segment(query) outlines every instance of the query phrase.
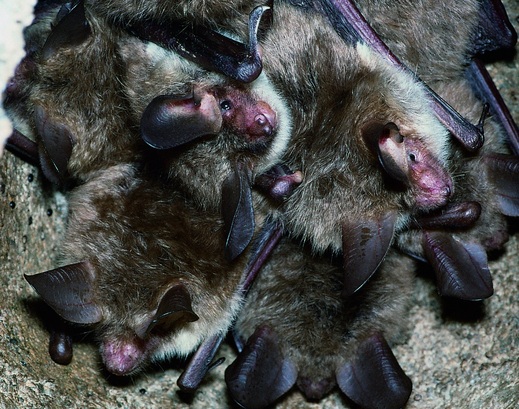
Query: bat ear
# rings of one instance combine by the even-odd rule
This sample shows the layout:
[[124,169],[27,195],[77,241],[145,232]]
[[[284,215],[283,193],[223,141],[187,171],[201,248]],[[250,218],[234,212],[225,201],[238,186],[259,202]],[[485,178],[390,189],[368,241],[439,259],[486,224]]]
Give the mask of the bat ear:
[[214,96],[207,92],[203,95],[187,97],[183,96],[179,97],[170,95],[159,96],[153,99],[143,112],[140,125],[143,140],[152,147],[158,149],[168,149],[176,147],[191,141],[201,136],[218,134],[222,125],[222,117],[219,105]]
[[160,301],[157,309],[145,331],[141,334],[136,334],[142,338],[157,326],[158,324],[169,327],[179,320],[183,320],[187,322],[192,322],[197,320],[200,318],[193,312],[192,307],[190,294],[184,283],[180,282],[174,284],[165,292]]
[[479,19],[471,46],[472,54],[482,54],[506,48],[513,48],[517,40],[517,35],[508,17],[504,7],[500,0],[481,0],[480,5],[478,9],[480,14]]
[[40,106],[35,106],[35,119],[41,142],[39,146],[40,165],[45,176],[53,183],[63,186],[69,176],[68,167],[68,162],[72,153],[74,142],[73,136],[67,127],[63,124],[49,118],[45,110]]
[[493,293],[492,280],[488,266],[486,253],[482,245],[471,243],[462,243],[446,233],[425,231],[423,235],[422,244],[426,257],[431,264],[436,274],[438,289],[441,295],[467,300],[480,300],[490,297]]
[[94,275],[93,268],[88,260],[31,276],[25,275],[25,279],[29,282],[48,305],[59,315],[66,320],[74,323],[85,324],[93,324],[99,322],[102,318],[102,312],[95,298],[95,291],[93,287]]
[[42,54],[42,59],[47,59],[56,53],[61,47],[67,47],[76,46],[83,43],[91,35],[91,29],[85,15],[84,2],[82,0],[78,1],[70,8],[70,3],[63,5],[58,13],[59,22],[48,37],[43,47]]
[[370,409],[398,409],[404,407],[412,391],[412,383],[400,366],[386,341],[382,335],[376,334],[366,340],[360,345],[356,361],[347,363],[337,371],[337,382],[341,390],[353,401],[363,408]]
[[519,158],[515,156],[498,154],[485,156],[485,162],[488,163],[490,175],[496,187],[496,193],[502,213],[505,215],[515,217],[519,216]]
[[362,134],[365,141],[368,146],[377,156],[381,165],[388,175],[396,180],[406,184],[409,184],[408,171],[408,167],[406,151],[404,144],[404,137],[400,134],[398,126],[391,122],[384,124],[374,121],[365,125],[362,130]]
[[258,409],[266,407],[284,394],[295,384],[297,377],[297,371],[294,365],[282,355],[277,335],[267,327],[257,329],[248,340],[243,349],[236,359],[225,371],[225,380],[231,395],[236,402],[247,409]]
[[361,287],[371,276],[376,270],[384,258],[393,239],[396,219],[396,211],[390,211],[383,216],[375,220],[366,220],[354,225],[345,224],[342,229],[343,233],[343,249],[345,280],[344,281],[343,297],[347,297],[351,295]]
[[255,228],[255,224],[251,190],[252,182],[252,173],[250,165],[237,161],[235,164],[234,172],[225,179],[222,186],[222,214],[226,231],[225,258],[229,261],[231,261],[240,255],[250,242],[254,233]]

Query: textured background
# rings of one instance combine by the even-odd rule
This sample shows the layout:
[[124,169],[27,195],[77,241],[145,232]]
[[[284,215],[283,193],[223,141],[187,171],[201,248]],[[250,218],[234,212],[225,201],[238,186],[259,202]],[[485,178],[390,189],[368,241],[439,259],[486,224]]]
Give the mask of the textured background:
[[[0,162],[0,408],[46,408],[50,407],[91,408],[119,408],[164,407],[184,408],[233,407],[225,391],[222,366],[211,373],[194,397],[182,396],[175,384],[181,364],[173,362],[157,366],[134,378],[116,378],[102,370],[96,349],[86,334],[79,334],[70,366],[61,366],[52,362],[47,354],[48,334],[45,324],[45,308],[22,277],[24,273],[35,273],[56,267],[54,260],[64,228],[66,205],[63,195],[43,180],[38,170],[6,152]],[[410,332],[407,342],[394,348],[397,358],[415,385],[407,409],[456,408],[519,408],[519,234],[515,233],[505,249],[490,265],[494,279],[495,295],[483,303],[446,302],[438,297],[429,272],[419,272],[410,317]],[[21,28],[31,21],[32,0],[0,0],[0,86],[1,90],[22,55]],[[515,117],[519,122],[519,56],[512,60],[491,64],[489,69]],[[348,401],[337,391],[319,403],[309,403],[295,390],[276,406],[282,408],[350,408]],[[514,26],[519,30],[519,1],[509,0],[504,2]],[[9,125],[0,111],[0,140],[10,134]],[[225,345],[218,355],[227,356],[228,362],[234,360],[231,348]]]

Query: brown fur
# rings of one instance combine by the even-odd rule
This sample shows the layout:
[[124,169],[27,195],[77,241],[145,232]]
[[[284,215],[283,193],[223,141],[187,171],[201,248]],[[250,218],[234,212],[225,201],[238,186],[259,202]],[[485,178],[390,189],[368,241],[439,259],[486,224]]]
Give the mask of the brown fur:
[[[174,283],[183,282],[191,295],[192,309],[201,319],[164,333],[152,333],[146,341],[147,360],[175,354],[185,355],[193,350],[201,340],[218,332],[225,331],[239,303],[238,286],[244,273],[247,255],[243,255],[231,263],[223,258],[225,238],[221,217],[211,212],[200,212],[191,202],[163,183],[140,176],[132,165],[119,165],[98,173],[90,182],[76,188],[70,195],[68,228],[62,247],[61,265],[89,260],[94,270],[94,286],[95,302],[102,315],[101,321],[96,325],[96,332],[102,348],[121,339],[131,343],[144,342],[138,339],[135,333],[153,314],[164,292]],[[179,346],[178,333],[189,333],[187,344]]]
[[391,342],[400,338],[406,327],[405,319],[413,287],[413,273],[414,265],[410,259],[395,252],[387,256],[383,264],[369,284],[347,300],[341,299],[343,268],[334,265],[325,257],[314,257],[309,251],[285,240],[276,249],[249,293],[236,325],[237,333],[246,340],[259,327],[267,326],[279,336],[282,355],[296,366],[300,381],[309,381],[317,385],[324,381],[335,384],[335,372],[346,363],[355,359],[358,345],[376,332],[383,334]]
[[[101,19],[86,11],[86,16],[93,32],[82,44],[62,47],[54,52],[49,58],[43,59],[41,54],[44,43],[51,31],[51,23],[60,7],[48,11],[42,18],[36,19],[26,32],[26,40],[29,48],[25,63],[31,67],[31,72],[16,85],[22,89],[26,118],[21,118],[21,122],[29,121],[29,129],[22,127],[22,132],[26,133],[28,137],[37,138],[38,119],[34,115],[35,106],[39,106],[45,111],[47,120],[63,124],[70,132],[74,142],[74,147],[68,165],[68,172],[81,181],[88,180],[90,172],[120,163],[134,161],[139,156],[136,147],[138,134],[130,132],[126,118],[128,107],[122,86],[125,68],[119,48],[122,33],[112,29]],[[11,115],[16,117],[16,110],[12,110]]]

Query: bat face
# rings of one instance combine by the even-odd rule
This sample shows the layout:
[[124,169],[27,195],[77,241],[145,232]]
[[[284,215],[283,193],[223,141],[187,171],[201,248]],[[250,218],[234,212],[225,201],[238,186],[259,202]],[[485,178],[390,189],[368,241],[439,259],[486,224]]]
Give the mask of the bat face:
[[71,193],[68,230],[62,250],[62,268],[27,278],[49,305],[68,321],[93,325],[100,343],[103,360],[108,370],[119,375],[135,372],[152,360],[172,356],[185,356],[194,350],[204,339],[226,330],[239,305],[238,287],[245,269],[246,256],[239,257],[231,263],[224,259],[224,240],[223,223],[218,215],[201,212],[172,189],[168,189],[160,183],[140,178],[133,166],[120,165],[106,170]]
[[[165,150],[156,152],[159,167],[187,193],[204,207],[221,208],[221,185],[229,175],[237,162],[243,163],[255,174],[259,174],[276,162],[283,152],[290,136],[291,120],[284,102],[266,77],[262,76],[251,84],[241,84],[217,74],[206,72],[172,52],[167,51],[152,44],[135,43],[125,49],[129,68],[126,90],[132,102],[132,111],[135,122],[139,123],[144,138],[151,146]],[[196,130],[191,126],[193,122],[197,124]]]

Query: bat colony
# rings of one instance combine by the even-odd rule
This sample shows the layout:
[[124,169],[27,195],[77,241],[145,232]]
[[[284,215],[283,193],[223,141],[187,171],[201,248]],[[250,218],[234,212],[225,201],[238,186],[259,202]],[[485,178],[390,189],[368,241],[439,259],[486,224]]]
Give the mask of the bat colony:
[[[405,319],[413,287],[414,258],[431,263],[440,295],[468,300],[486,299],[494,293],[486,253],[507,242],[507,216],[519,216],[519,158],[519,132],[479,59],[482,54],[515,45],[516,37],[499,0],[461,2],[358,0],[355,5],[347,0],[258,1],[86,0],[71,3],[39,1],[34,22],[26,31],[26,52],[5,92],[4,105],[16,127],[6,146],[39,166],[47,179],[69,189],[68,228],[61,247],[60,268],[25,277],[47,304],[66,321],[93,327],[105,368],[117,375],[133,374],[151,362],[172,356],[193,356],[178,382],[182,390],[194,392],[208,370],[221,340],[231,328],[239,354],[224,374],[232,399],[245,408],[264,408],[296,385],[308,399],[318,400],[336,386],[361,408],[399,408],[405,406],[413,386],[389,348],[406,329]],[[66,365],[72,358],[72,337],[65,328],[51,334],[49,352],[55,361]]]

